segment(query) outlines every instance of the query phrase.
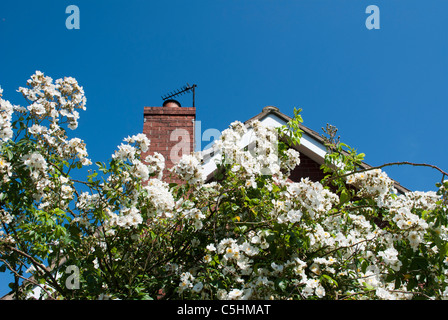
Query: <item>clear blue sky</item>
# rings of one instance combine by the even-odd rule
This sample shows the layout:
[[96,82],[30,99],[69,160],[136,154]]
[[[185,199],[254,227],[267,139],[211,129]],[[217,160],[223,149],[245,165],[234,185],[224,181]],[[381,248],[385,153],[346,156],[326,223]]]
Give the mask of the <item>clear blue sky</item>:
[[[91,160],[106,161],[124,137],[143,131],[143,106],[161,106],[161,95],[189,83],[197,85],[196,101],[197,115],[203,131],[209,128],[224,129],[234,120],[244,121],[259,113],[265,105],[276,105],[283,113],[291,115],[294,107],[303,107],[304,124],[318,132],[328,123],[338,126],[342,141],[367,154],[366,163],[378,165],[388,162],[405,161],[434,164],[448,171],[447,124],[448,108],[448,36],[446,19],[448,2],[436,0],[190,0],[101,1],[97,0],[21,1],[0,2],[0,85],[4,90],[4,97],[16,104],[24,102],[16,89],[25,84],[30,75],[39,70],[55,79],[66,76],[74,76],[84,88],[87,98],[87,111],[81,113],[79,127],[75,134],[86,141]],[[435,190],[434,183],[442,178],[437,171],[427,168],[399,167],[386,170],[391,177],[412,190]],[[368,30],[365,25],[367,6],[374,4],[380,8],[380,30]],[[66,29],[66,6],[76,4],[80,11],[80,30]],[[191,96],[184,96],[182,104],[189,107]],[[0,281],[0,296],[6,292],[4,282]]]

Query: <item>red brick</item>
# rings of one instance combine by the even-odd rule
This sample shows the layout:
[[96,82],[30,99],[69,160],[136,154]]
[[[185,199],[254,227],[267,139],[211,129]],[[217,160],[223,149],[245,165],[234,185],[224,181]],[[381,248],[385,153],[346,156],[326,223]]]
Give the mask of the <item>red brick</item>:
[[[143,132],[151,141],[149,151],[142,156],[143,160],[147,155],[151,155],[155,152],[161,153],[165,158],[165,167],[170,168],[174,165],[169,158],[170,154],[172,148],[180,143],[186,143],[186,137],[189,137],[189,148],[192,153],[194,146],[194,121],[196,118],[196,109],[191,107],[144,107],[144,117]],[[168,178],[169,174],[165,169],[164,176],[167,182],[175,182],[179,183],[178,179]],[[188,132],[183,133],[181,132],[172,136],[172,132],[176,129],[184,129]],[[170,141],[172,137],[175,141]]]
[[311,180],[316,182],[321,180],[324,178],[324,174],[320,168],[319,164],[307,156],[302,153],[300,155],[300,164],[290,173],[289,179],[295,182],[301,181],[301,178],[305,178],[307,177]]

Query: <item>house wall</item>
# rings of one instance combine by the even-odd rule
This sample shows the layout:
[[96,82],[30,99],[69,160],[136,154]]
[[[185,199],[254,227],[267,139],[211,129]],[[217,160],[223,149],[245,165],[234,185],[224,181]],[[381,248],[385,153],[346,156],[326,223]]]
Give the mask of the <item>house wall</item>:
[[300,164],[290,173],[289,179],[295,182],[297,182],[304,178],[308,177],[312,181],[316,182],[321,180],[324,178],[324,174],[320,168],[320,165],[316,162],[304,154],[300,152]]

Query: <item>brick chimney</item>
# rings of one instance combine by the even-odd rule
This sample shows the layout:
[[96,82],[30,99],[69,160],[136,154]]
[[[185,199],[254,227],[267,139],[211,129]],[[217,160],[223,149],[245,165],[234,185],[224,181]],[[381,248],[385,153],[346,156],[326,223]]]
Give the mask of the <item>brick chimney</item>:
[[183,154],[189,154],[194,151],[194,128],[196,116],[196,107],[181,107],[181,104],[175,100],[166,100],[161,107],[144,107],[144,117],[143,132],[151,141],[149,149],[147,153],[142,156],[143,161],[147,155],[151,155],[157,152],[163,155],[165,159],[165,163],[164,180],[168,182],[178,182],[168,178],[168,174],[167,170],[177,163]]

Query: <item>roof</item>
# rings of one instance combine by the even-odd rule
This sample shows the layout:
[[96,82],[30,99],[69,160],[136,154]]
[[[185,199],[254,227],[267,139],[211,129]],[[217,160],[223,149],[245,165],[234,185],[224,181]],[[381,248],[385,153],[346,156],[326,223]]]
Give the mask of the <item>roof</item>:
[[[320,165],[324,163],[325,156],[327,152],[324,139],[319,133],[301,124],[299,126],[302,131],[303,131],[300,145],[295,145],[291,147],[304,154]],[[274,106],[267,106],[262,109],[262,112],[249,119],[244,122],[249,132],[242,138],[248,140],[242,143],[246,146],[249,144],[249,140],[251,127],[251,122],[257,120],[268,126],[274,126],[276,127],[286,125],[292,118],[280,112],[278,108]],[[214,152],[213,148],[210,148],[202,152],[203,158],[203,167],[207,181],[213,177],[214,173],[217,168],[213,160],[220,156],[220,154]],[[394,181],[394,186],[399,193],[405,193],[410,191],[410,190],[402,186],[396,181]],[[372,166],[362,161],[361,166],[364,169],[372,168]]]

